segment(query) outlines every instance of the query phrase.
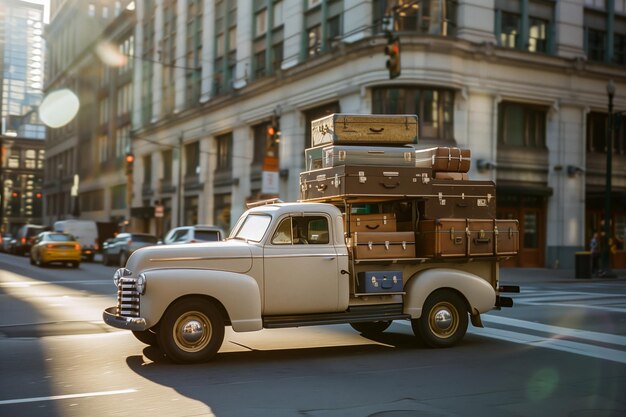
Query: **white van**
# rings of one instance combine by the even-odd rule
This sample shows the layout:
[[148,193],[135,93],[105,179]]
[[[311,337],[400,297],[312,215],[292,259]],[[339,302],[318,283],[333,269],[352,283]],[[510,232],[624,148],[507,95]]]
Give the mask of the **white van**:
[[98,229],[95,221],[87,220],[70,219],[54,222],[54,231],[68,233],[74,236],[81,245],[82,255],[87,261],[93,261],[95,253],[99,250],[98,239]]

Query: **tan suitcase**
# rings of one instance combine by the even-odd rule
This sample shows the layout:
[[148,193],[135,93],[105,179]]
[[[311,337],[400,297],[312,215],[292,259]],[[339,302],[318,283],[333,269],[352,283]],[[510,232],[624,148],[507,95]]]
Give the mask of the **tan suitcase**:
[[466,219],[438,219],[434,220],[423,220],[419,221],[416,245],[417,253],[417,257],[464,257],[467,253],[467,244]]
[[425,149],[416,149],[415,154],[415,161],[416,167],[432,168],[434,172],[451,172],[466,173],[470,170],[471,154],[470,149],[463,149],[455,147],[436,147]]
[[349,224],[349,233],[360,232],[396,232],[396,218],[394,213],[381,213],[379,214],[351,214]]
[[313,147],[332,145],[385,145],[389,146],[411,144],[417,143],[418,128],[416,115],[366,115],[337,113],[312,121],[311,125],[312,131],[311,139]]
[[468,241],[468,256],[493,256],[495,253],[495,244],[494,223],[493,219],[467,219]]
[[383,259],[406,258],[414,258],[416,254],[415,243],[415,232],[354,232],[352,240],[354,259]]
[[496,235],[495,250],[497,255],[516,255],[519,251],[519,224],[518,220],[510,219],[495,219],[496,229],[495,233]]

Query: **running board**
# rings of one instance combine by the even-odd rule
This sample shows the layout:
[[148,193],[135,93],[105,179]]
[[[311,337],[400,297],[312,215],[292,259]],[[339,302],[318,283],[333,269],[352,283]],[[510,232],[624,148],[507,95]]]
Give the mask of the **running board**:
[[401,304],[389,304],[387,305],[365,306],[354,306],[344,312],[295,315],[267,316],[263,318],[263,328],[280,328],[310,326],[362,322],[406,320],[411,319],[410,315],[403,313]]

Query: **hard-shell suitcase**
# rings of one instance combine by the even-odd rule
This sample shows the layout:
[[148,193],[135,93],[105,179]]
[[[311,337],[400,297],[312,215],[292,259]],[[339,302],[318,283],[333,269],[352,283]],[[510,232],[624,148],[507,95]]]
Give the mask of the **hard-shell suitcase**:
[[496,228],[495,233],[496,237],[495,246],[496,255],[516,255],[519,251],[519,224],[518,220],[512,219],[495,219]]
[[316,148],[309,148],[305,149],[305,162],[307,171],[323,168],[323,148],[318,147]]
[[352,234],[352,238],[353,254],[355,259],[385,259],[414,258],[416,254],[415,245],[415,233],[412,231],[408,232],[391,232],[387,233],[381,232],[356,232]]
[[480,181],[458,180],[453,181],[445,180],[432,180],[431,185],[432,194],[424,195],[423,200],[419,204],[420,218],[425,219],[448,218],[463,218],[494,219],[496,210],[496,190],[494,181]]
[[341,198],[358,198],[403,197],[421,195],[428,195],[432,193],[431,188],[432,170],[425,168],[386,167],[370,166],[341,165],[340,166],[304,172],[300,174],[300,201],[326,201]]
[[455,147],[434,147],[432,148],[415,150],[415,159],[417,167],[428,167],[432,168],[434,172],[453,172],[466,173],[470,170],[471,157],[471,153],[469,149],[463,149]]
[[361,272],[357,273],[357,293],[374,293],[397,292],[403,292],[403,276],[401,271],[368,271],[366,272]]
[[495,242],[494,223],[493,219],[467,219],[468,249],[467,256],[493,256],[495,253]]
[[436,220],[420,220],[418,224],[417,242],[417,257],[465,257],[467,254],[467,240],[466,219],[438,219]]
[[312,121],[311,125],[312,131],[312,147],[324,146],[333,144],[340,145],[355,145],[376,144],[392,146],[417,143],[418,134],[417,115],[365,115],[337,113]]
[[407,147],[360,146],[350,145],[352,146],[332,145],[323,148],[323,167],[331,167],[341,165],[373,165],[384,166],[407,167],[413,167],[415,163],[414,158],[414,153],[411,148]]
[[375,213],[373,214],[351,214],[349,218],[349,223],[348,228],[350,233],[359,232],[396,232],[396,218],[394,213]]

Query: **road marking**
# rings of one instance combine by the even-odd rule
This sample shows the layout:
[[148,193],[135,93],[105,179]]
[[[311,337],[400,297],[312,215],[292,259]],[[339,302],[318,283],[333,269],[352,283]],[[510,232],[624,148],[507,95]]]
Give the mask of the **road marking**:
[[51,401],[69,399],[89,397],[104,396],[112,395],[127,394],[137,392],[137,389],[126,389],[124,390],[104,391],[79,394],[59,395],[55,396],[41,397],[36,397],[19,399],[5,400],[0,400],[0,405],[6,405],[24,403],[38,402],[45,401]]
[[55,281],[33,281],[35,282],[16,281],[0,282],[0,288],[22,288],[36,286],[47,285],[51,285],[82,284],[99,284],[97,285],[109,284],[113,287],[113,283],[112,279],[107,279],[105,280],[77,280]]
[[549,333],[561,336],[569,336],[592,341],[603,342],[617,345],[626,346],[626,337],[622,336],[598,332],[575,329],[549,325],[504,317],[485,314],[481,316],[482,320],[486,322],[501,324],[533,330]]
[[626,363],[626,352],[587,344],[558,339],[558,334],[553,338],[546,338],[539,336],[498,329],[482,328],[470,328],[467,332],[478,335],[511,342],[562,351],[622,363]]

